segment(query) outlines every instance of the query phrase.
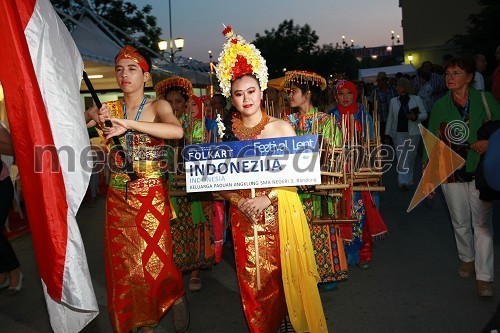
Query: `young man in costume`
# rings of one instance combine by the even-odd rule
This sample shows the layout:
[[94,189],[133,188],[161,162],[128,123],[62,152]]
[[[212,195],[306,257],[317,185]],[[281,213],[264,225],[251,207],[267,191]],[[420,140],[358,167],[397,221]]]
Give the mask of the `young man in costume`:
[[[89,126],[97,126],[101,136],[111,144],[111,137],[118,137],[125,154],[125,159],[117,153],[117,146],[110,147],[109,163],[111,167],[111,177],[107,195],[104,245],[108,303],[108,309],[114,331],[118,333],[134,331],[153,332],[161,318],[169,308],[173,308],[174,325],[177,332],[185,332],[189,324],[189,312],[186,303],[181,271],[174,264],[172,256],[172,239],[170,227],[171,210],[168,204],[168,187],[165,181],[164,172],[166,171],[164,139],[180,139],[183,135],[183,131],[170,106],[166,101],[148,99],[144,94],[145,83],[150,79],[151,62],[147,56],[130,46],[125,46],[115,59],[115,74],[117,82],[124,95],[123,100],[105,103],[99,111],[95,106],[84,113]],[[119,167],[125,163],[132,163],[133,172],[123,172],[123,168]],[[111,120],[113,127],[105,127],[104,120]]]

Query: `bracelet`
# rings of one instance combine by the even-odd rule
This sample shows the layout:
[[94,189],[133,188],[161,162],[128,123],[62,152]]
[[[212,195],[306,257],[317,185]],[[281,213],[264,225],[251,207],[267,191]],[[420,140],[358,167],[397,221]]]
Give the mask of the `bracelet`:
[[240,195],[236,194],[230,197],[230,201],[231,205],[233,205],[237,207],[239,202],[242,198]]
[[277,192],[274,190],[270,191],[267,195],[267,196],[271,202],[271,204],[276,203],[278,201]]

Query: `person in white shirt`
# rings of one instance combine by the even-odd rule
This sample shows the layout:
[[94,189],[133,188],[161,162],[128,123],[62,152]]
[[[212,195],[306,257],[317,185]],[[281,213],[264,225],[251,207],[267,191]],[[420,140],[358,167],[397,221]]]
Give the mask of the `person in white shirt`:
[[474,57],[476,64],[476,71],[474,76],[473,87],[477,90],[481,91],[485,91],[485,86],[484,79],[482,73],[486,70],[487,66],[487,62],[485,56],[481,54],[476,54]]
[[427,118],[427,113],[421,98],[418,96],[410,94],[411,88],[411,83],[407,78],[402,78],[397,82],[396,89],[399,96],[395,97],[390,100],[389,111],[385,130],[385,134],[391,136],[396,150],[397,160],[398,182],[399,186],[402,190],[406,190],[414,184],[413,177],[413,172],[417,149],[420,139],[420,132],[418,126],[419,123]]

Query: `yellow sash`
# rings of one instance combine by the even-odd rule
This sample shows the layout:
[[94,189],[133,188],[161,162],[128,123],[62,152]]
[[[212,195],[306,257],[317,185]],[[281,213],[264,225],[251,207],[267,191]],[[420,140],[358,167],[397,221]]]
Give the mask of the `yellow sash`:
[[288,311],[295,332],[328,332],[327,326],[317,285],[319,278],[309,230],[303,208],[295,188],[276,188],[278,203],[279,233],[280,239],[280,251],[283,283]]

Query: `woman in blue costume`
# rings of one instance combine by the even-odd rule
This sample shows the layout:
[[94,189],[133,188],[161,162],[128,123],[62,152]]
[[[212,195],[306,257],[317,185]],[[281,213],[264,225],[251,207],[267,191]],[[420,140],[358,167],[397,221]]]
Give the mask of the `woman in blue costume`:
[[[214,241],[212,233],[213,199],[211,195],[189,195],[185,196],[171,197],[171,201],[177,217],[172,222],[172,230],[174,250],[174,261],[183,272],[190,272],[191,276],[189,285],[190,291],[197,291],[201,289],[200,269],[210,268],[214,263]],[[158,98],[165,99],[170,103],[175,114],[184,129],[184,140],[178,147],[176,154],[180,156],[184,144],[199,143],[203,141],[201,121],[192,116],[188,109],[188,102],[192,95],[192,85],[190,81],[181,77],[171,77],[158,83],[155,88]],[[183,190],[184,186],[178,185],[175,178],[171,185],[174,189]],[[181,156],[179,160],[173,159],[178,165],[182,164]]]
[[[290,106],[299,110],[287,116],[287,120],[298,135],[322,135],[327,144],[340,145],[340,130],[331,128],[336,125],[330,116],[317,110],[322,91],[326,88],[326,80],[315,73],[303,71],[290,71],[285,73],[285,84],[289,89]],[[298,194],[302,202],[310,230],[318,271],[320,275],[320,282],[331,282],[343,280],[348,278],[347,264],[345,257],[342,239],[338,235],[338,227],[333,224],[314,224],[312,220],[325,216],[332,217],[334,213],[332,198],[306,193],[305,188]],[[333,289],[334,284],[327,284],[324,288]],[[327,205],[322,205],[322,201]]]
[[[366,191],[360,192],[347,189],[344,193],[344,201],[348,203],[347,213],[352,212],[357,220],[353,225],[344,225],[340,226],[341,235],[347,242],[345,249],[349,265],[356,265],[363,269],[369,268],[372,254],[371,245],[372,236],[383,236],[387,231],[383,221],[374,217],[378,216],[373,197]],[[360,103],[356,102],[358,93],[354,82],[341,80],[336,85],[336,93],[337,107],[330,111],[335,117],[343,132],[350,133],[350,116],[352,115],[354,119],[354,133],[359,138],[358,143],[373,137],[373,125],[372,118]],[[370,220],[365,206],[367,200],[370,202],[369,212]],[[342,128],[342,124],[347,124],[347,127]],[[353,167],[346,164],[346,168]],[[349,151],[350,147],[346,147]]]

